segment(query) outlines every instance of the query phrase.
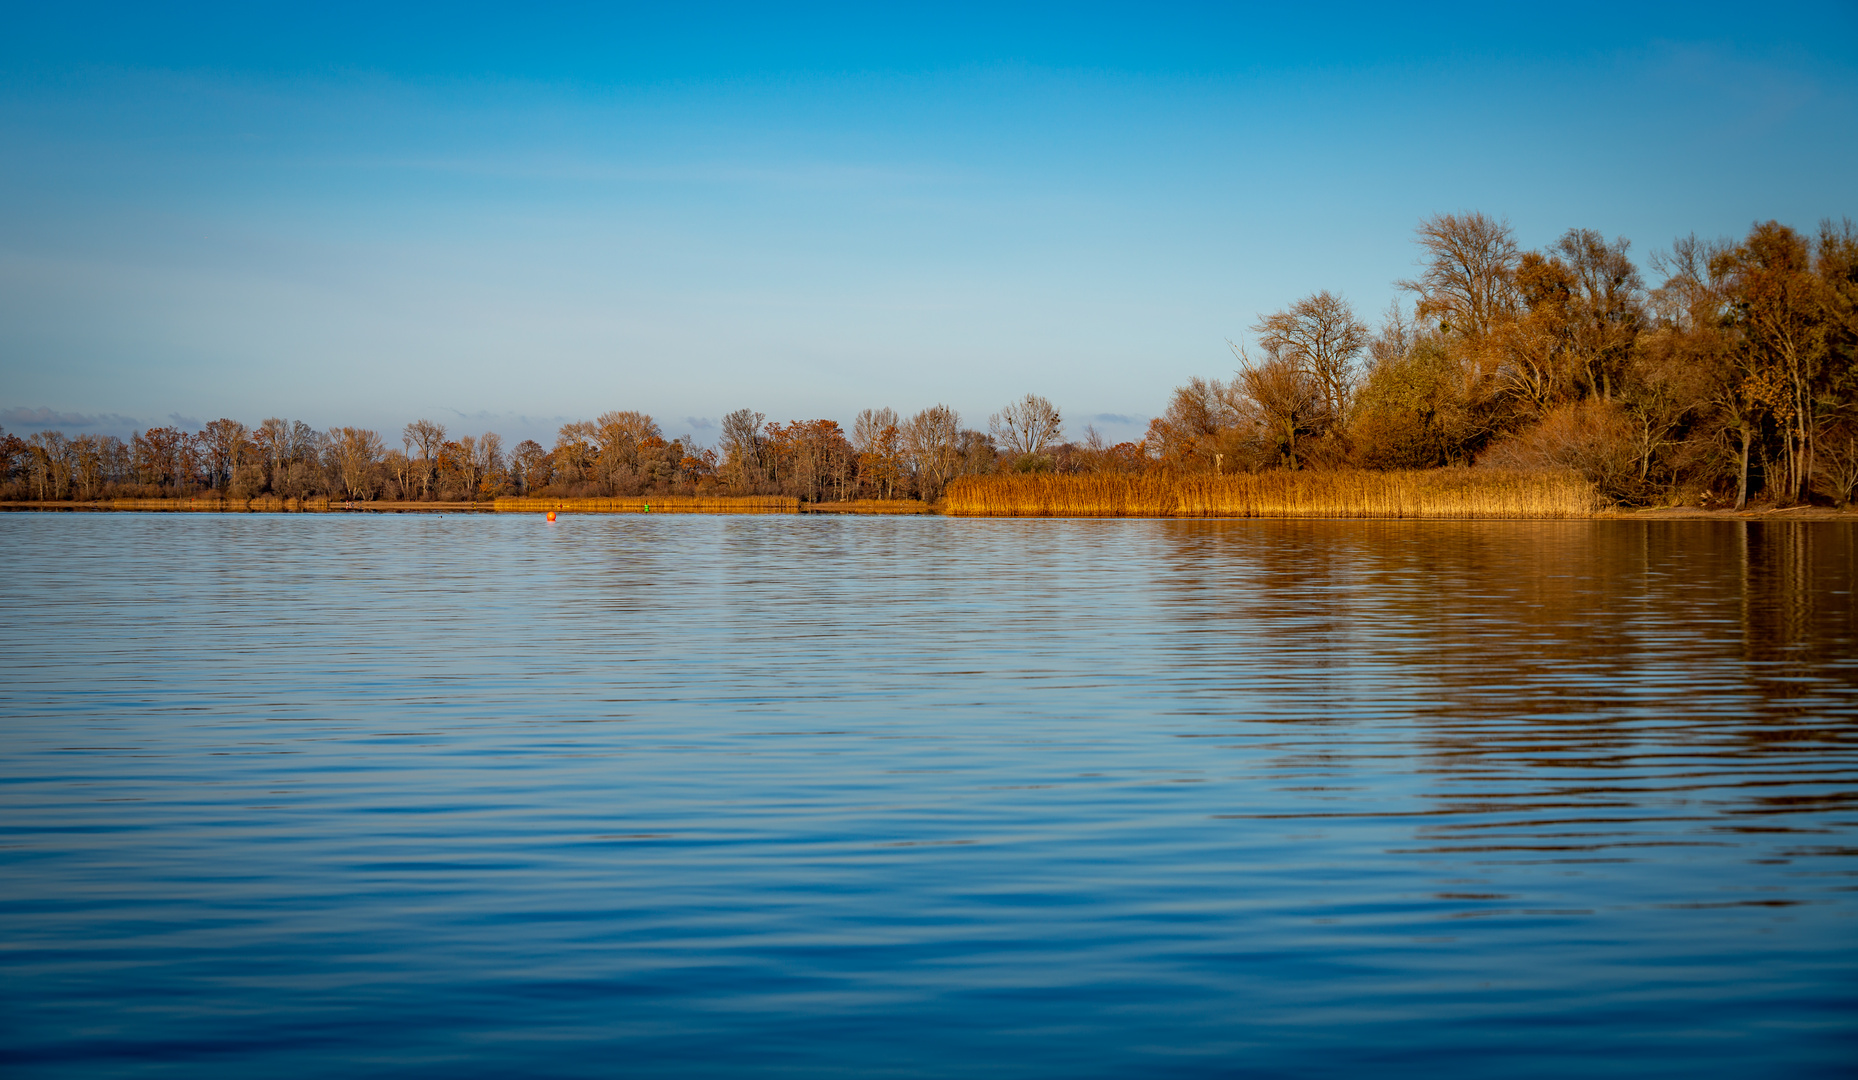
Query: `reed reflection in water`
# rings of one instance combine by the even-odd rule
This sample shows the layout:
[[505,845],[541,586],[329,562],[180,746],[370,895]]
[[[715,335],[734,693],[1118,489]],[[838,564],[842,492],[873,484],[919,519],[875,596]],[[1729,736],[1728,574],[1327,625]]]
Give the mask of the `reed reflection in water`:
[[1858,1057],[1853,1018],[1858,695],[1853,529],[1839,524],[1063,521],[759,518],[220,517],[0,515],[9,568],[0,641],[0,1056],[11,1075],[853,1075],[1604,1074],[1712,1076],[1845,1074]]

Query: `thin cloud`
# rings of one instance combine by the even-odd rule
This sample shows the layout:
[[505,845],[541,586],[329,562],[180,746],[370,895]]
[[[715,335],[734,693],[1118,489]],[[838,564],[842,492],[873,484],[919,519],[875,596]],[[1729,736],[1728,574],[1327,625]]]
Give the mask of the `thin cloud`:
[[570,421],[566,415],[540,416],[531,416],[527,414],[483,410],[468,412],[451,407],[442,410],[451,414],[461,421],[487,425],[506,424],[525,426],[560,425]]
[[56,411],[43,406],[37,408],[15,407],[0,412],[0,423],[17,426],[45,429],[58,428],[115,430],[137,428],[141,426],[137,419],[119,414],[88,414]]

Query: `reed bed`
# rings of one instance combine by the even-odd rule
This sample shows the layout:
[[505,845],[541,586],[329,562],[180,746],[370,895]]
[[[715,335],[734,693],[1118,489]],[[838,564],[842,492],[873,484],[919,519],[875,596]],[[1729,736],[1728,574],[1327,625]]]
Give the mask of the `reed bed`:
[[861,499],[859,500],[831,501],[806,504],[803,509],[810,513],[887,514],[926,514],[935,512],[933,506],[920,500],[895,500]]
[[91,505],[119,510],[176,510],[221,511],[231,509],[243,509],[243,501],[236,502],[214,495],[198,497],[132,498],[121,498],[98,502]]
[[614,499],[506,497],[496,498],[494,505],[496,511],[531,512],[558,511],[609,513],[710,513],[714,514],[799,513],[800,505],[797,498],[778,496],[641,496]]
[[1591,516],[1602,505],[1593,485],[1574,472],[1456,468],[1418,471],[1278,471],[1227,476],[1013,475],[959,478],[948,487],[942,510],[949,515],[1016,517],[1251,517],[1296,518],[1570,518]]
[[248,498],[233,498],[214,493],[204,493],[199,495],[149,498],[119,498],[75,505],[115,510],[150,510],[216,512],[259,512],[320,511],[330,509],[330,499],[324,496],[306,499],[263,496]]

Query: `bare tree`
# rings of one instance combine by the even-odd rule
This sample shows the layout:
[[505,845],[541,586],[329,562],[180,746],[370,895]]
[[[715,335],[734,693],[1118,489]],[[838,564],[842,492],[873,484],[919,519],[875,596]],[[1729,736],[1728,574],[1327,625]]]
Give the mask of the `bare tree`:
[[480,478],[477,440],[470,436],[463,436],[448,446],[447,463],[449,470],[457,476],[465,499],[474,498]]
[[321,453],[324,442],[324,435],[300,419],[291,423],[289,460],[294,463],[311,463],[316,461]]
[[210,486],[218,491],[229,486],[234,466],[248,432],[243,424],[227,418],[221,418],[207,424],[197,437],[207,459]]
[[481,480],[496,480],[500,487],[501,481],[497,479],[503,474],[505,466],[501,437],[496,432],[487,432],[478,439],[476,466]]
[[1244,423],[1250,428],[1263,460],[1293,470],[1304,464],[1306,443],[1326,430],[1332,421],[1321,385],[1315,377],[1286,359],[1274,356],[1256,364],[1240,350],[1241,366],[1234,380],[1235,399]]
[[626,484],[639,465],[639,447],[650,439],[662,440],[662,430],[652,417],[642,412],[629,411],[608,411],[594,422],[593,437],[598,446],[597,469],[601,478],[618,493],[617,488]]
[[522,440],[511,454],[512,473],[519,493],[526,494],[538,486],[546,486],[548,479],[546,474],[548,453],[535,440]]
[[103,464],[100,441],[96,435],[79,435],[71,440],[67,449],[72,488],[72,498],[81,501],[91,499],[102,484]]
[[901,428],[901,422],[896,412],[889,408],[865,408],[855,418],[850,441],[855,451],[860,454],[870,453],[876,441],[881,438],[884,429],[894,427]]
[[960,432],[960,421],[957,412],[944,405],[938,404],[921,411],[901,428],[903,448],[917,477],[919,495],[930,502],[939,497],[942,489],[959,469],[961,460],[957,444]]
[[1261,317],[1252,328],[1265,354],[1292,364],[1313,378],[1323,392],[1330,415],[1338,419],[1346,415],[1358,377],[1357,361],[1370,342],[1369,330],[1344,299],[1324,290],[1271,315]]
[[957,475],[983,475],[993,473],[997,468],[999,454],[991,435],[972,429],[962,429],[956,442],[961,461]]
[[765,440],[762,430],[766,415],[749,409],[739,409],[723,417],[719,442],[724,458],[721,470],[726,481],[745,493],[754,491],[767,479],[763,451]]
[[447,432],[444,426],[422,418],[405,426],[403,433],[403,444],[410,456],[416,447],[421,468],[420,479],[422,495],[429,495],[436,474],[437,462]]
[[1569,330],[1574,352],[1582,364],[1591,393],[1609,401],[1641,330],[1644,316],[1642,278],[1627,254],[1631,242],[1621,237],[1609,245],[1598,231],[1585,229],[1570,229],[1552,250],[1564,260],[1575,284]]
[[1436,214],[1422,221],[1417,230],[1418,239],[1427,254],[1419,278],[1396,283],[1419,296],[1418,318],[1437,318],[1450,332],[1481,342],[1514,305],[1511,275],[1519,256],[1509,222],[1490,219],[1479,211],[1462,214]]
[[291,427],[289,421],[282,418],[272,417],[264,420],[253,432],[253,438],[258,448],[264,466],[267,482],[275,484],[291,456]]
[[1062,418],[1059,410],[1043,397],[1028,393],[1024,398],[1011,403],[990,417],[990,434],[1003,445],[1008,452],[1020,457],[1036,456],[1062,438]]
[[1381,328],[1368,345],[1370,364],[1406,358],[1419,337],[1418,329],[1396,299],[1390,302],[1383,316]]
[[384,446],[378,434],[372,430],[350,427],[340,427],[329,430],[328,439],[330,451],[340,481],[350,499],[368,497],[374,491],[375,467],[383,455]]
[[555,475],[561,481],[572,484],[584,481],[596,471],[599,453],[596,427],[591,421],[575,421],[559,427],[552,457]]
[[394,499],[408,499],[414,480],[415,464],[401,449],[388,449],[383,456],[381,467],[385,475],[392,483],[391,488]]

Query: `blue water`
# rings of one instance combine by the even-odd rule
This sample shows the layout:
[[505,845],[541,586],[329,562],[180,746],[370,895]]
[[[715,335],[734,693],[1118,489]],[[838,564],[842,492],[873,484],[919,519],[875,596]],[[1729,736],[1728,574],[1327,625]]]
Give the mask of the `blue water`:
[[1848,524],[985,521],[926,518],[399,515],[0,514],[0,1065],[8,1076],[1544,1076],[1850,1076],[1858,1067],[1858,548]]

